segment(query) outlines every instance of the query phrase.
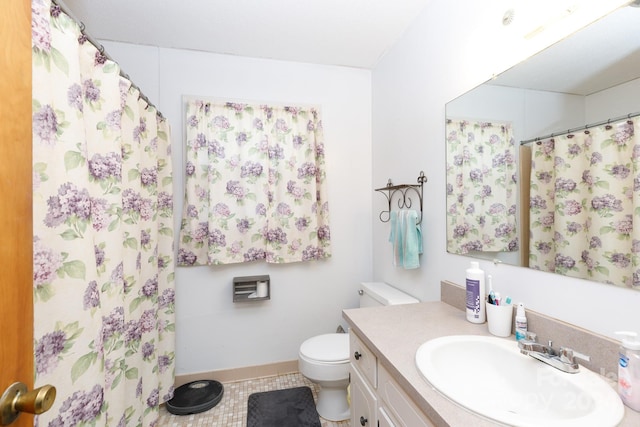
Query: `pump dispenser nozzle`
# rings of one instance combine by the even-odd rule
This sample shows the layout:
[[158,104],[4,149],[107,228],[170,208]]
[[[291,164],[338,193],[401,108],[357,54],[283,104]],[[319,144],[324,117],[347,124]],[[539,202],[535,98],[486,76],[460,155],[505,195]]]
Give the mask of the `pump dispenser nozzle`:
[[627,338],[622,338],[622,343],[623,347],[634,350],[640,350],[640,342],[637,337],[638,337],[638,333],[631,331],[619,331],[614,334]]

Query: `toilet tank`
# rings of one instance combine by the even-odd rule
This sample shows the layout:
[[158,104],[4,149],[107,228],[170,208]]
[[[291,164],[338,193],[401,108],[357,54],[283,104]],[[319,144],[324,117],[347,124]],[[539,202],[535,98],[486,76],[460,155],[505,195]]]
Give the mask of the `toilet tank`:
[[419,300],[383,282],[362,282],[361,287],[359,292],[360,296],[360,307],[369,307],[395,305],[402,304],[417,303]]

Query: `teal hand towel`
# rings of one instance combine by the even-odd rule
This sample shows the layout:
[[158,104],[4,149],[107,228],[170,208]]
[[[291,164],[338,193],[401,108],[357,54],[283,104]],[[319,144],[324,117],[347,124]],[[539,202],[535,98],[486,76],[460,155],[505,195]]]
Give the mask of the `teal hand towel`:
[[391,223],[389,240],[392,244],[393,252],[393,266],[401,266],[406,269],[414,269],[419,267],[419,256],[423,251],[423,245],[420,225],[417,222],[418,215],[416,211],[412,210],[391,211],[390,220]]
[[407,211],[402,211],[406,217],[404,223],[404,248],[402,252],[403,256],[403,267],[406,269],[412,269],[419,268],[419,255],[423,253],[423,244],[420,224],[417,224],[418,218],[418,213],[414,210],[405,210]]
[[390,215],[390,230],[389,241],[392,245],[393,255],[393,265],[397,267],[403,263],[402,257],[403,248],[402,235],[400,223],[402,219],[397,211],[392,211]]

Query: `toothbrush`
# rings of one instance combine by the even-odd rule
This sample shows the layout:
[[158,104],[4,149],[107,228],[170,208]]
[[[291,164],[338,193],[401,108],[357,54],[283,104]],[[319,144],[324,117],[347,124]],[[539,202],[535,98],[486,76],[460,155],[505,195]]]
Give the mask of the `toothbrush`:
[[488,274],[487,279],[489,286],[489,294],[488,299],[487,299],[490,304],[495,304],[495,300],[496,301],[494,292],[492,288],[492,276]]

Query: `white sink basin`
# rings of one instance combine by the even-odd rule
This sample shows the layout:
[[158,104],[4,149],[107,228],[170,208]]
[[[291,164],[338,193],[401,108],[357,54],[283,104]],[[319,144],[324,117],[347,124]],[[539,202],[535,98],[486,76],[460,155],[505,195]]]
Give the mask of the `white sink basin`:
[[597,427],[616,426],[624,417],[624,407],[614,388],[594,372],[582,367],[578,373],[564,373],[529,356],[521,354],[515,341],[500,338],[483,336],[447,336],[428,341],[421,345],[416,354],[417,368],[429,384],[455,403],[477,414],[502,423],[515,426],[555,427],[592,426]]

